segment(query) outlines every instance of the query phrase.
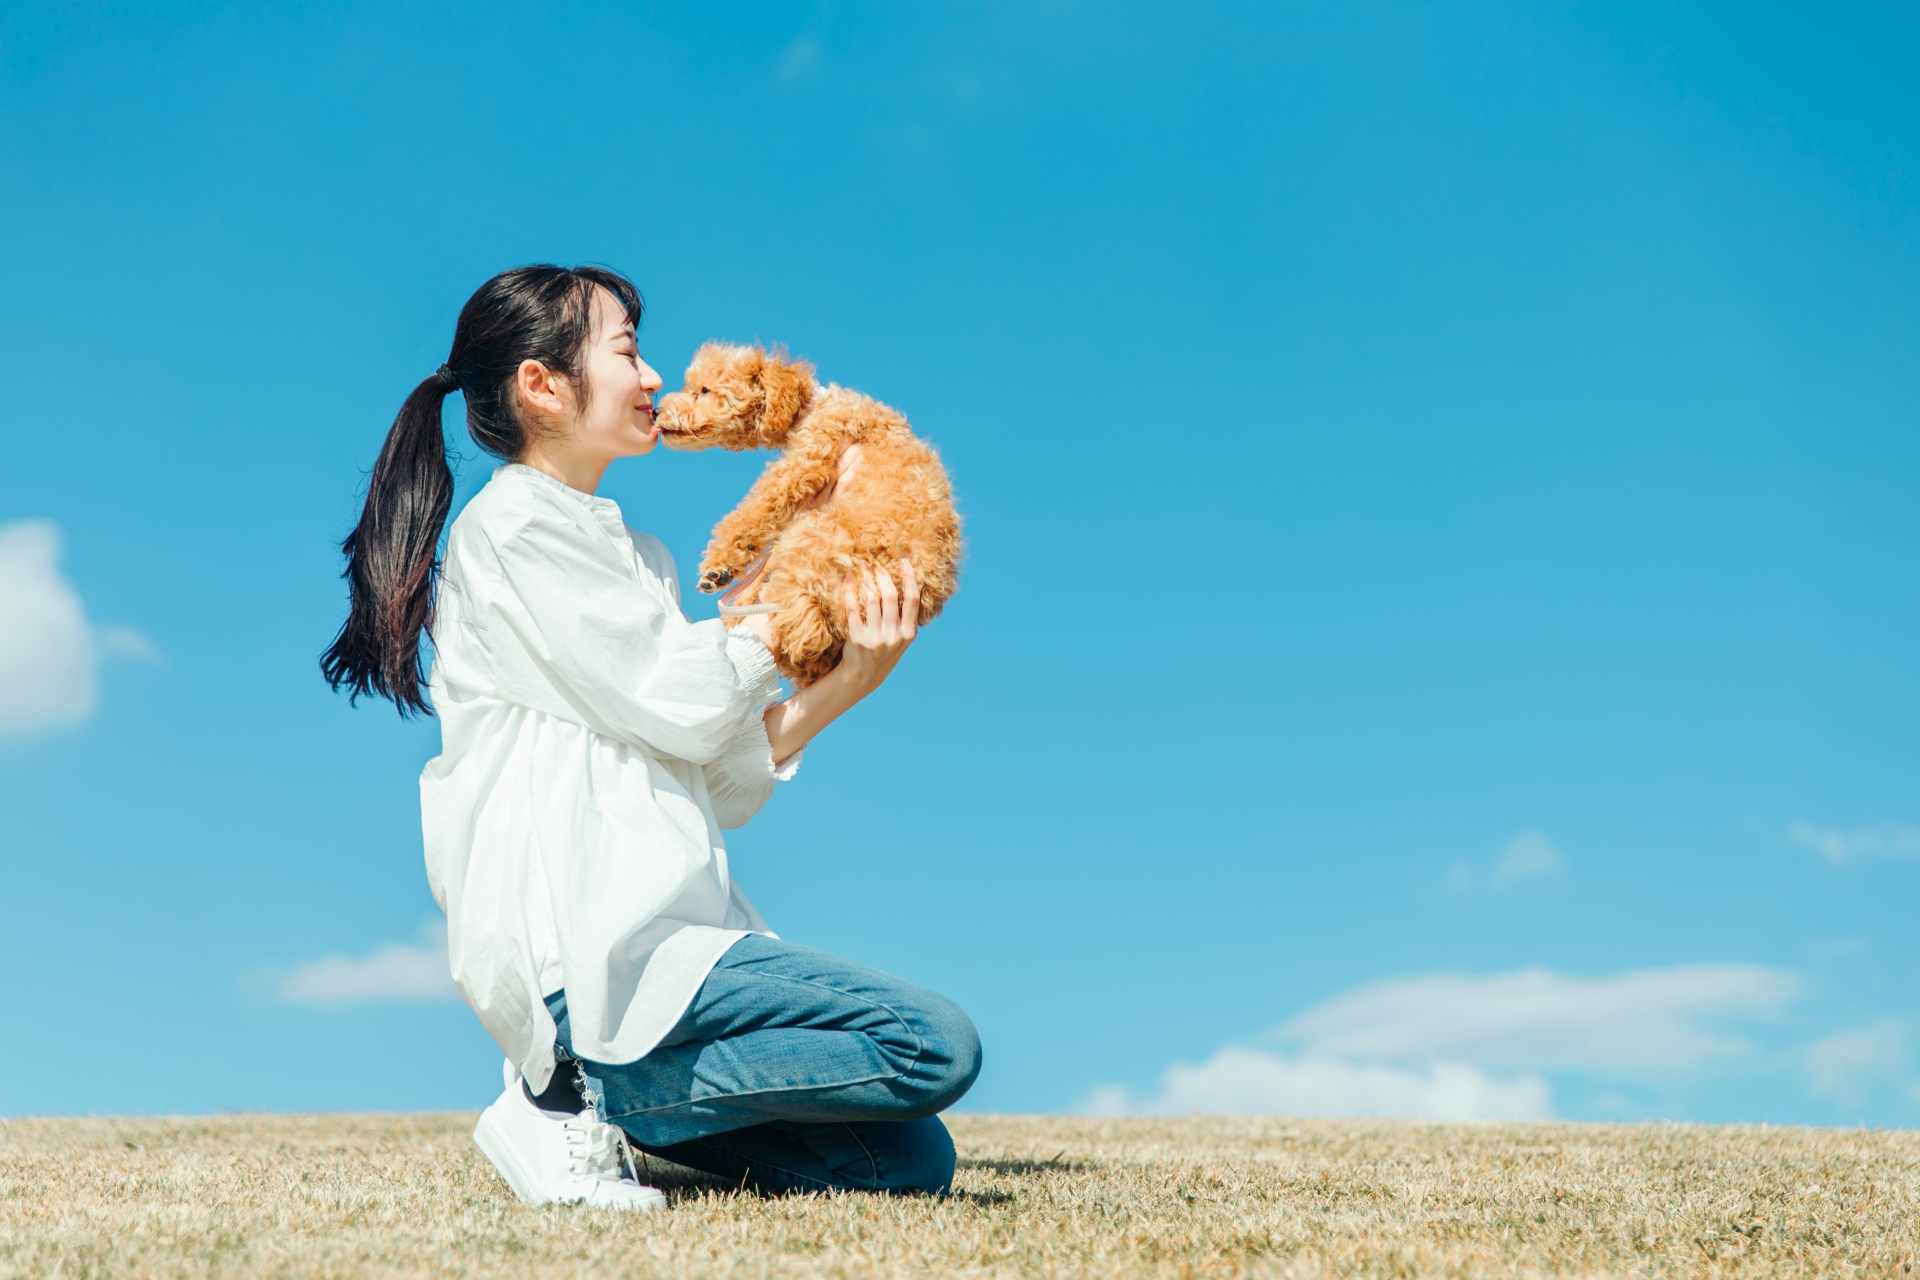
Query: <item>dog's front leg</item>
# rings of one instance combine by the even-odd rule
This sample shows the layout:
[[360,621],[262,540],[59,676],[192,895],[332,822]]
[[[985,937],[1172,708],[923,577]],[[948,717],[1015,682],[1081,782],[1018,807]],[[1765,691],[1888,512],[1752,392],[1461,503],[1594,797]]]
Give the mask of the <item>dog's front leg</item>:
[[769,464],[741,504],[718,524],[702,561],[698,589],[705,594],[720,591],[751,568],[798,513],[834,479],[842,442],[822,438],[810,439]]

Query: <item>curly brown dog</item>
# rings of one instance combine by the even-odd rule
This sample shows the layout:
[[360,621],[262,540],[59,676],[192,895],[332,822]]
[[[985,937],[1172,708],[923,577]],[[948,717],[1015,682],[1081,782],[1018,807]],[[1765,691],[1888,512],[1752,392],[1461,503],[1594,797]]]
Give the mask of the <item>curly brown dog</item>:
[[[911,562],[920,585],[920,623],[933,619],[956,589],[962,537],[947,475],[934,449],[913,434],[902,414],[859,392],[814,382],[812,365],[758,347],[708,343],[695,354],[683,390],[661,399],[654,419],[671,449],[780,449],[740,505],[717,525],[700,567],[699,589],[710,594],[737,583],[726,602],[779,606],[773,617],[775,659],[783,672],[803,687],[825,675],[838,663],[847,633],[842,593],[843,575],[857,563],[895,574],[900,560]],[[836,485],[842,454],[857,444],[859,464]],[[834,484],[829,502],[817,501]]]

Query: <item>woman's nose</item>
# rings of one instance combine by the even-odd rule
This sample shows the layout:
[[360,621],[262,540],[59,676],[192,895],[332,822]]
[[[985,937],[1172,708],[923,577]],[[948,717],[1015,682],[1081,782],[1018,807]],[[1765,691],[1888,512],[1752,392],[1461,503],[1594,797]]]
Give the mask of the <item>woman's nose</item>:
[[650,394],[659,391],[665,383],[659,374],[643,361],[640,363],[642,388]]

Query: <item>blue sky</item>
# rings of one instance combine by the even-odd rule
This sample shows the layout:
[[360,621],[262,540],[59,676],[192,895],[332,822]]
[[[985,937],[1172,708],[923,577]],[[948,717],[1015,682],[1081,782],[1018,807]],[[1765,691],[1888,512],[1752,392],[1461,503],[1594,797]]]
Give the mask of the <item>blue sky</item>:
[[[460,302],[488,274],[525,261],[606,261],[632,274],[649,299],[642,348],[671,381],[704,338],[776,340],[903,409],[948,460],[969,526],[964,589],[883,692],[810,749],[803,773],[732,845],[736,871],[783,935],[856,956],[954,995],[977,1017],[988,1051],[971,1109],[1532,1115],[1910,1125],[1920,1121],[1920,683],[1914,668],[1920,535],[1920,124],[1912,78],[1920,27],[1894,5],[901,5],[897,6],[9,5],[0,10],[0,342],[11,358],[0,482],[0,1010],[0,1114],[481,1106],[498,1087],[498,1054],[439,979],[414,787],[438,730],[330,694],[314,665],[344,610],[336,545],[400,398],[443,357]],[[616,465],[602,489],[690,567],[760,460],[669,454]],[[463,495],[489,467],[464,437]]]

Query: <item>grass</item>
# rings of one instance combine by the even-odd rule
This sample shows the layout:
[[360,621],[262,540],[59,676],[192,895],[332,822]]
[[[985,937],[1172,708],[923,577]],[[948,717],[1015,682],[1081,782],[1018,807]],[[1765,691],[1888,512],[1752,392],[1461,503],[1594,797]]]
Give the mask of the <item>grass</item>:
[[962,1160],[954,1197],[940,1202],[855,1195],[761,1199],[655,1162],[651,1172],[675,1202],[671,1212],[635,1217],[518,1205],[468,1139],[470,1114],[0,1121],[0,1276],[811,1276],[1844,1275],[1910,1276],[1920,1235],[1920,1133],[1651,1125],[1496,1124],[1210,1119],[1156,1121],[973,1116],[951,1117]]

